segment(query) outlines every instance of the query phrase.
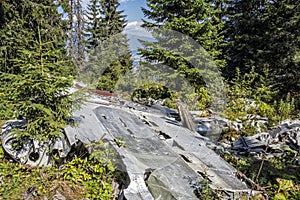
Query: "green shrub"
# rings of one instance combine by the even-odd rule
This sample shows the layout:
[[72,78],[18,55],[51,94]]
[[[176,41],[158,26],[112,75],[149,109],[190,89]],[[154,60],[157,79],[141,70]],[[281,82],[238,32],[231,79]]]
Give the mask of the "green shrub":
[[[173,91],[165,86],[157,83],[149,83],[151,84],[147,84],[135,90],[132,95],[131,98],[136,98],[139,100],[143,99],[143,98],[147,99],[151,98],[155,100],[163,99],[165,100],[164,105],[165,106],[172,108],[176,108],[175,97],[175,95]],[[141,103],[145,103],[146,102],[140,101]]]
[[165,86],[164,86],[160,84],[152,83],[142,86],[142,87],[135,90],[132,95],[132,98],[151,98],[156,100],[161,99],[165,99],[167,98],[172,99],[173,97],[173,93],[170,89]]
[[285,152],[283,156],[271,158],[264,161],[263,166],[262,161],[252,157],[246,156],[238,156],[230,154],[221,154],[222,158],[223,158],[230,164],[236,168],[236,169],[244,174],[253,181],[257,183],[260,187],[264,188],[270,199],[300,199],[300,181],[299,166],[294,165],[294,161],[298,156],[296,151],[290,150]]
[[295,113],[295,102],[294,98],[291,98],[290,95],[287,95],[286,100],[281,99],[278,105],[278,109],[277,109],[279,117],[280,116],[281,121],[288,118]]
[[83,158],[75,157],[67,164],[61,166],[45,167],[41,168],[41,167],[34,168],[26,166],[7,160],[5,156],[2,148],[0,148],[0,199],[23,199],[25,194],[28,193],[33,196],[32,199],[42,199],[45,197],[51,200],[57,191],[63,195],[67,199],[81,199],[85,198],[96,199],[113,199],[112,195],[113,193],[112,182],[118,179],[120,172],[116,171],[112,164],[112,158],[113,154],[111,148],[106,148],[101,141],[94,145],[95,151],[90,155]]
[[273,117],[275,113],[275,108],[271,105],[264,102],[260,102],[257,107],[257,114],[261,115],[262,116],[268,117],[269,119]]

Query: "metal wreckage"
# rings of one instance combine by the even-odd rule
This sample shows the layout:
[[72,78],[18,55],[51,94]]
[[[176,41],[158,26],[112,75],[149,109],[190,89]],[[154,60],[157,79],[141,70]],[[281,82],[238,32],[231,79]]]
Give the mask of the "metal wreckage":
[[74,112],[73,120],[77,126],[67,126],[64,130],[64,138],[58,138],[54,141],[48,140],[41,144],[37,141],[31,140],[24,141],[22,148],[14,149],[13,144],[17,140],[11,129],[19,128],[27,122],[20,120],[14,120],[8,121],[3,125],[1,138],[3,147],[9,156],[20,163],[32,166],[44,166],[51,165],[51,157],[55,152],[62,159],[70,156],[72,148],[81,145],[87,145],[94,141],[102,140],[117,152],[118,158],[114,160],[117,169],[127,173],[130,180],[127,185],[122,186],[118,199],[140,200],[163,199],[197,199],[194,191],[203,187],[204,181],[208,181],[210,187],[214,190],[222,191],[222,199],[239,199],[243,196],[248,197],[263,193],[250,187],[246,182],[250,180],[240,175],[237,170],[226,162],[217,154],[207,146],[211,141],[195,131],[208,133],[214,135],[217,130],[210,127],[208,123],[202,120],[196,128],[190,114],[182,104],[178,106],[179,111],[173,109],[169,109],[159,105],[147,106],[117,98],[98,95],[94,95],[82,105],[80,109]]

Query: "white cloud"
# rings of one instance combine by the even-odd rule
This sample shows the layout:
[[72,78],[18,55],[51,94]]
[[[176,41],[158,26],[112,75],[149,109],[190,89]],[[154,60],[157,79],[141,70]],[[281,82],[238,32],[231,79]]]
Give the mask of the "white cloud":
[[127,34],[139,36],[146,37],[152,37],[150,33],[140,26],[144,23],[140,21],[134,21],[132,22],[128,22],[126,27],[125,28],[124,32]]
[[142,46],[138,40],[142,40],[151,41],[153,40],[153,38],[150,32],[147,31],[143,28],[140,26],[144,23],[141,21],[133,21],[128,23],[124,30],[124,32],[129,40],[129,44],[130,48],[132,51],[136,51],[138,47],[142,47]]
[[126,27],[126,29],[134,29],[141,28],[140,25],[141,27],[142,23],[141,21],[132,21],[134,22],[129,22]]
[[144,23],[140,21],[132,21],[134,22],[129,22],[125,28],[124,32],[129,35],[132,35],[144,37],[152,37],[150,33],[140,26]]

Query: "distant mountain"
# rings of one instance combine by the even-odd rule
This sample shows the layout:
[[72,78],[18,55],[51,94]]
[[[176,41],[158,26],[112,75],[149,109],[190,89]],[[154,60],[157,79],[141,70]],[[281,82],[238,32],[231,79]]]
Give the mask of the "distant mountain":
[[132,29],[130,30],[125,30],[124,34],[125,33],[126,34],[129,41],[129,45],[130,49],[132,52],[137,51],[137,49],[143,47],[141,43],[137,40],[154,41],[154,39],[149,32],[147,32],[143,29]]
[[138,35],[130,33],[126,33],[128,40],[129,38],[129,42],[130,50],[133,52],[137,52],[138,47],[139,48],[142,48],[143,47],[141,43],[137,40],[153,41],[154,41],[154,38],[151,37]]

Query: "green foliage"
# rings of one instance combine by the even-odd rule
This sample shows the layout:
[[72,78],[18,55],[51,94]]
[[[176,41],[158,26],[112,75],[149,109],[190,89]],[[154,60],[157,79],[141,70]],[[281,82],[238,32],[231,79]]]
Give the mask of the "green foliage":
[[218,196],[218,191],[214,190],[210,187],[210,182],[207,175],[205,173],[204,175],[204,179],[200,181],[199,186],[200,184],[200,189],[195,190],[194,192],[199,199],[212,200],[218,200],[222,199]]
[[256,72],[262,72],[265,67],[262,60],[265,59],[262,54],[264,48],[266,44],[264,40],[266,24],[263,20],[264,7],[266,0],[242,0],[240,1],[228,1],[225,7],[224,15],[226,17],[224,29],[226,37],[225,38],[226,43],[225,43],[222,57],[225,57],[227,63],[223,70],[225,77],[230,80],[236,77],[236,73],[240,73],[236,70],[239,66],[241,74],[251,73],[252,67],[257,65]]
[[[20,3],[5,1],[1,4],[4,10],[3,17],[6,19],[0,31],[2,38],[0,41],[0,99],[1,114],[1,118],[9,119],[13,117],[28,120],[24,129],[18,131],[20,137],[28,137],[40,140],[45,140],[50,137],[55,137],[60,136],[60,132],[66,123],[66,118],[70,115],[71,109],[71,99],[67,90],[72,84],[73,65],[66,53],[64,40],[66,37],[64,23],[60,15],[57,10],[57,5],[52,1],[32,1],[22,0]],[[10,15],[12,11],[15,15]]]
[[189,105],[189,109],[192,110],[205,110],[211,105],[213,97],[210,94],[210,93],[207,88],[203,87],[201,87],[196,90],[198,91],[192,94],[189,94],[186,98],[187,103],[185,104]]
[[87,15],[86,15],[88,19],[86,31],[88,40],[86,41],[88,50],[93,50],[98,47],[100,43],[104,41],[113,35],[119,34],[122,32],[126,25],[125,15],[121,14],[125,11],[121,10],[121,11],[118,10],[120,3],[116,0],[93,0],[88,3],[87,9]]
[[119,175],[112,165],[112,161],[110,156],[114,156],[108,148],[104,148],[103,143],[100,141],[91,146],[96,149],[92,154],[84,158],[74,157],[69,163],[62,166],[58,166],[39,168],[32,168],[16,163],[11,162],[6,159],[2,148],[0,148],[0,178],[1,182],[0,187],[0,196],[4,199],[22,199],[26,193],[36,199],[41,199],[45,197],[49,199],[53,198],[57,191],[59,192],[68,199],[81,199],[85,198],[96,199],[112,199],[112,182],[116,180]]
[[151,98],[156,100],[161,99],[172,98],[173,94],[171,90],[165,86],[158,84],[153,84],[155,83],[151,84],[145,85],[141,88],[136,89],[133,94],[132,97],[139,98]]
[[257,177],[258,172],[261,166],[262,161],[251,157],[245,157],[237,156],[229,154],[225,154],[221,155],[224,159],[237,169],[255,182],[257,178],[257,184],[264,188],[267,193],[271,199],[299,199],[300,195],[299,166],[294,165],[295,158],[300,156],[295,157],[297,151],[289,150],[290,151],[285,151],[283,156],[271,158],[267,160],[265,160],[259,177]]
[[116,84],[121,77],[132,68],[131,56],[126,36],[122,32],[126,25],[125,15],[122,14],[123,10],[119,11],[118,9],[120,4],[117,0],[92,0],[88,6],[87,18],[89,19],[86,30],[87,36],[86,42],[89,55],[88,61],[85,67],[80,72],[79,79],[86,83],[94,84],[97,89],[114,91]]
[[267,70],[264,70],[264,73],[262,74],[255,72],[255,67],[252,67],[252,70],[248,73],[242,75],[238,67],[236,77],[232,80],[228,86],[228,97],[227,108],[226,112],[228,117],[233,120],[243,117],[247,114],[258,114],[265,117],[273,117],[274,113],[274,109],[271,101],[277,93],[273,86],[269,83],[271,79]]
[[264,102],[260,102],[257,107],[256,110],[257,114],[261,115],[262,116],[268,117],[270,119],[274,118],[275,113],[275,109],[274,106],[271,105]]
[[286,100],[281,99],[278,105],[278,113],[280,117],[280,119],[281,121],[289,118],[295,111],[295,103],[294,98],[291,98],[290,95],[287,95]]
[[299,1],[293,0],[272,1],[264,0],[243,0],[241,1],[229,1],[225,3],[224,11],[225,27],[225,44],[223,48],[224,54],[221,56],[226,59],[227,65],[223,68],[224,76],[231,81],[237,75],[236,67],[240,66],[241,74],[250,73],[252,66],[256,66],[255,71],[262,74],[265,68],[269,68],[270,73],[273,75],[275,88],[279,90],[279,99],[289,92],[296,94],[299,90],[299,65],[297,58],[299,51]]
[[100,162],[99,162],[90,156],[83,159],[79,158],[75,158],[66,165],[62,173],[64,179],[71,182],[76,185],[78,184],[84,186],[86,193],[86,198],[97,199],[109,199],[112,195],[112,185],[114,168],[110,165],[105,166]]
[[5,94],[4,98],[9,104],[14,111],[14,117],[21,119],[26,119],[27,123],[24,129],[18,131],[20,137],[29,137],[32,139],[37,139],[43,141],[48,138],[60,136],[61,131],[66,123],[66,118],[71,114],[71,99],[67,91],[67,87],[70,87],[72,83],[72,77],[62,77],[57,70],[63,66],[68,61],[62,61],[54,62],[51,60],[59,50],[53,51],[46,50],[47,45],[51,44],[50,42],[46,43],[41,42],[41,36],[39,41],[33,41],[34,46],[31,50],[21,49],[19,50],[19,54],[23,54],[24,60],[14,60],[14,66],[19,68],[19,72],[17,74],[5,73],[0,74],[2,80],[6,80],[6,84],[3,90]]
[[[219,68],[225,62],[216,58],[220,55],[220,51],[219,46],[222,42],[223,36],[220,31],[223,26],[223,22],[218,18],[220,11],[218,7],[212,1],[200,0],[194,1],[164,0],[158,2],[154,0],[147,0],[147,8],[141,8],[145,16],[149,21],[144,20],[143,27],[155,27],[166,28],[171,30],[178,31],[184,34],[189,36],[199,43],[209,54],[217,64]],[[151,58],[155,60],[155,57]]]
[[293,98],[289,94],[285,100],[281,99],[278,104],[274,99],[278,94],[271,83],[272,79],[266,69],[262,75],[256,72],[254,67],[252,67],[252,70],[248,73],[242,75],[239,69],[236,70],[237,74],[235,78],[227,85],[228,89],[228,95],[226,111],[226,117],[232,120],[240,120],[243,122],[243,126],[242,130],[237,132],[232,130],[227,130],[229,131],[222,136],[227,138],[236,137],[241,134],[248,136],[256,134],[259,130],[252,125],[250,121],[244,119],[247,114],[257,115],[268,118],[268,122],[267,126],[262,126],[263,130],[267,130],[268,127],[273,126],[288,118],[295,118],[297,113],[296,108],[296,104]]
[[[131,68],[132,70],[132,63],[129,52],[128,51],[125,55],[121,55],[118,59],[117,61],[113,61],[112,63],[106,63],[110,65],[105,69],[103,73],[98,80],[97,89],[104,90],[114,91],[116,88],[117,83],[121,77],[123,77]],[[129,47],[124,47],[127,48]]]
[[9,161],[5,158],[4,153],[2,148],[0,148],[0,178],[1,176],[0,194],[1,198],[6,199],[22,199],[26,194],[35,198],[50,197],[54,195],[56,191],[60,191],[67,199],[79,199],[84,196],[80,193],[83,192],[82,187],[78,186],[71,187],[69,182],[62,180],[61,175],[58,168],[52,168],[48,167],[44,168],[33,168],[27,167],[23,165]]
[[112,149],[104,145],[103,141],[99,141],[86,146],[94,150],[90,156],[83,159],[81,158],[75,158],[65,166],[65,168],[62,174],[64,179],[73,182],[75,185],[80,184],[84,186],[86,190],[86,198],[95,199],[111,199],[113,191],[112,190],[112,183],[115,177],[115,169],[113,165],[112,160],[116,155]]
[[101,30],[100,26],[101,20],[101,8],[100,1],[98,0],[91,0],[87,6],[87,9],[88,11],[86,16],[89,22],[88,21],[86,30],[87,34],[87,38],[88,38],[86,42],[87,49],[93,49],[97,47],[98,45],[99,40],[101,37]]
[[175,108],[176,106],[175,99],[175,95],[172,90],[163,85],[162,85],[158,83],[154,83],[150,84],[147,84],[139,88],[134,91],[131,97],[131,99],[136,98],[141,101],[142,101],[143,98],[147,99],[152,98],[150,99],[160,100],[164,99],[165,101],[164,105],[168,107]]
[[[183,76],[189,83],[189,87],[192,87],[199,103],[196,109],[202,109],[207,107],[213,98],[217,98],[212,95],[220,92],[219,88],[214,88],[215,82],[222,81],[216,77],[217,71],[213,68],[222,68],[225,60],[219,59],[220,52],[220,46],[223,42],[223,36],[221,32],[223,22],[218,18],[220,10],[217,5],[209,1],[200,0],[194,1],[188,1],[168,0],[160,1],[148,0],[147,3],[148,8],[141,8],[145,16],[143,27],[149,28],[156,42],[143,42],[145,48],[140,50],[143,57],[150,63],[159,63],[167,66]],[[210,91],[210,98],[208,98],[207,91]]]

